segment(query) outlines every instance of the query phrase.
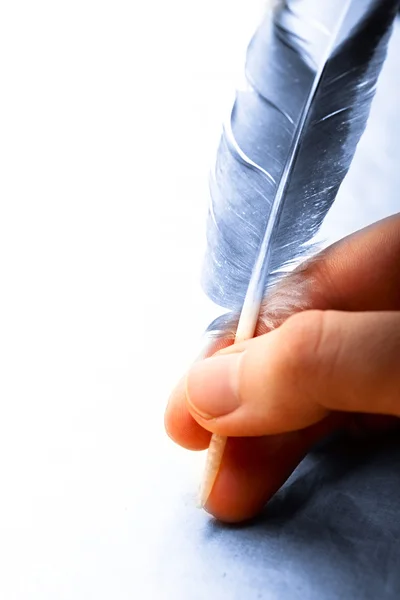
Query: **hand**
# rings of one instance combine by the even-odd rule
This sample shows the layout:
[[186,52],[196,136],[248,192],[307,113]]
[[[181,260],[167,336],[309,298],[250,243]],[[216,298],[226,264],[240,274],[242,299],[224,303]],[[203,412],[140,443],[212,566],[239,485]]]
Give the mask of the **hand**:
[[370,426],[381,420],[377,415],[400,416],[400,214],[365,229],[330,247],[295,276],[303,282],[304,305],[312,309],[292,315],[279,328],[269,332],[261,318],[255,339],[223,349],[210,358],[195,364],[173,392],[165,416],[166,429],[172,439],[188,449],[201,450],[208,446],[211,432],[229,436],[221,468],[206,507],[211,514],[224,521],[240,521],[256,515],[287,478],[313,445],[336,428],[356,421]]

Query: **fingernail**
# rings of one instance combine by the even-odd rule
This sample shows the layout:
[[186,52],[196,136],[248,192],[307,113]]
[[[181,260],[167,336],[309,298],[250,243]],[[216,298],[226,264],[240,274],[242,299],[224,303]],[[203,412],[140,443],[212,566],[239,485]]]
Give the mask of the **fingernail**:
[[209,419],[229,414],[238,408],[240,403],[238,391],[239,367],[243,352],[209,358],[195,364],[188,373],[186,384],[186,390],[187,400],[193,410],[199,414],[202,418]]

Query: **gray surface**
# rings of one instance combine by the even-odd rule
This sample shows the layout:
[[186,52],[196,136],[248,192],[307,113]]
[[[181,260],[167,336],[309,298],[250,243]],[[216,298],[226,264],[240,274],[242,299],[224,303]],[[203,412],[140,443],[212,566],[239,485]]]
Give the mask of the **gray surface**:
[[171,526],[164,540],[162,558],[155,574],[160,584],[160,597],[199,600],[206,597],[224,600],[259,599],[359,600],[394,599],[400,596],[399,547],[400,538],[399,507],[400,479],[398,475],[400,464],[400,442],[387,439],[376,444],[349,446],[337,442],[323,453],[309,456],[270,503],[259,520],[244,527],[225,526],[213,521],[206,523],[201,515],[188,506],[182,512],[186,519],[179,525],[178,518]]

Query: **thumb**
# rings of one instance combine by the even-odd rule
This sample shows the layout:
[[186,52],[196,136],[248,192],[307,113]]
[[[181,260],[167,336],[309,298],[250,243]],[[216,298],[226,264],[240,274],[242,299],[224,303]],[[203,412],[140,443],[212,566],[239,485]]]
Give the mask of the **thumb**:
[[193,366],[187,377],[186,390],[189,411],[199,424],[211,432],[231,437],[267,435],[302,429],[324,418],[331,411],[344,411],[383,414],[400,416],[400,312],[374,312],[352,313],[333,311],[306,311],[289,318],[281,327],[269,333],[229,348]]

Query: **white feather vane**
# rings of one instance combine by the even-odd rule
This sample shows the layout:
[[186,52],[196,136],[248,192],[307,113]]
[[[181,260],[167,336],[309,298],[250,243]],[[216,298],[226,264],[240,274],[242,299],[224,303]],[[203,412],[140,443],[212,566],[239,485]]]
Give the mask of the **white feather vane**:
[[[201,284],[209,298],[216,304],[231,311],[211,324],[206,333],[207,340],[231,336],[235,329],[237,341],[253,337],[262,304],[267,304],[271,326],[287,317],[292,310],[301,308],[301,290],[291,285],[290,299],[274,292],[276,284],[291,270],[319,251],[315,238],[331,207],[350,166],[358,143],[366,126],[380,71],[385,59],[388,42],[400,0],[285,0],[268,12],[249,45],[246,64],[246,85],[238,92],[229,122],[224,128],[210,185],[210,206],[207,227],[207,248]],[[224,440],[215,435],[210,448],[220,448],[207,463],[201,503],[205,503],[214,483],[224,447]]]

